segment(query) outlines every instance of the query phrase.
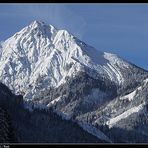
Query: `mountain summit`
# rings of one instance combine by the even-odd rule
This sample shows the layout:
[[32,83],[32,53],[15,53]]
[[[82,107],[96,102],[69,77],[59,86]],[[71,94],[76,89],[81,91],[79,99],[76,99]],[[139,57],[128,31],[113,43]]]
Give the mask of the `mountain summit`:
[[[114,127],[123,117],[125,113],[127,117],[135,112],[131,109],[140,105],[139,108],[136,108],[137,112],[145,105],[142,103],[145,98],[138,98],[137,93],[141,94],[143,92],[143,88],[147,85],[148,72],[130,63],[114,54],[102,52],[83,42],[67,31],[58,29],[51,25],[46,25],[44,22],[34,21],[32,23],[21,30],[5,41],[0,44],[0,78],[1,82],[8,86],[15,94],[23,95],[24,100],[29,103],[33,103],[37,107],[54,108],[55,112],[67,119],[72,119],[80,124],[85,129],[89,132],[107,141],[111,141],[110,138],[101,132],[98,127],[103,126]],[[132,98],[137,97],[137,100]],[[130,103],[132,99],[134,102]]]
[[67,31],[65,30],[59,30],[51,25],[46,25],[45,23],[37,21],[33,21],[30,25],[24,28],[19,32],[14,35],[2,43],[2,48],[0,62],[0,78],[4,84],[6,84],[12,90],[16,93],[24,95],[24,98],[29,99],[38,97],[38,90],[41,91],[50,87],[57,87],[66,82],[65,79],[67,76],[72,77],[76,75],[81,71],[86,71],[86,68],[88,74],[95,77],[95,73],[105,77],[118,84],[125,82],[123,76],[121,72],[121,69],[126,71],[126,67],[127,69],[131,65],[113,54],[100,52],[92,47],[79,40]]

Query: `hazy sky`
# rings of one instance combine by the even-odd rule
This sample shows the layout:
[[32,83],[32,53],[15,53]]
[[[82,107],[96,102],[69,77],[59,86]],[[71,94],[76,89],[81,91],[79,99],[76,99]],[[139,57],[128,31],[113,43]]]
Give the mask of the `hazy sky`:
[[148,4],[103,4],[99,3],[93,4],[88,3],[84,4],[75,4],[77,3],[69,4],[61,4],[63,3],[55,4],[48,3],[40,4],[35,3],[21,4],[4,4],[0,3],[0,40],[4,40],[31,23],[33,20],[37,20],[46,22],[47,24],[51,24],[56,27],[60,29],[66,29],[80,39],[89,44],[93,46],[97,49],[103,51],[115,53],[127,60],[132,62],[135,64],[148,70],[148,8]]

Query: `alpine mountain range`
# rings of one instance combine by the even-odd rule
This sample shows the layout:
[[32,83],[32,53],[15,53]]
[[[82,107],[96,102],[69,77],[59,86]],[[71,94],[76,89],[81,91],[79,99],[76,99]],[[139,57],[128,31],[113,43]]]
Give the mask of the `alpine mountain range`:
[[0,134],[0,142],[3,143],[7,142],[26,143],[92,143],[148,143],[148,71],[147,71],[124,59],[115,54],[100,51],[82,41],[67,31],[58,29],[52,25],[48,25],[43,22],[37,21],[33,22],[6,40],[0,42],[0,116],[3,122],[2,123]]

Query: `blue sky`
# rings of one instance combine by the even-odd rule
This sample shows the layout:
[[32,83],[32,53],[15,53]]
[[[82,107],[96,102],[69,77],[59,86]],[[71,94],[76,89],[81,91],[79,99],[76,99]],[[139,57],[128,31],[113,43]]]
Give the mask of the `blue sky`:
[[148,15],[148,4],[112,4],[96,4],[87,3],[85,4],[75,4],[77,3],[69,4],[63,4],[61,3],[57,4],[47,3],[41,4],[33,3],[23,4],[19,3],[11,4],[4,4],[0,3],[0,40],[4,40],[31,23],[33,20],[37,20],[46,22],[47,24],[51,24],[56,27],[62,29],[66,29],[80,39],[87,43],[93,46],[97,49],[103,51],[115,53],[127,60],[135,64],[148,70]]

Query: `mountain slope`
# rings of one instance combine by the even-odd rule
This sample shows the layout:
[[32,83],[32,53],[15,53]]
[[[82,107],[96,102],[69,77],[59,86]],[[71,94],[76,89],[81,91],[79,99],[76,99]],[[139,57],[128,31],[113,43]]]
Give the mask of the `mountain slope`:
[[[42,22],[35,21],[5,41],[1,42],[0,49],[1,47],[0,58],[0,80],[12,90],[16,94],[22,95],[25,102],[25,106],[31,110],[35,108],[51,108],[65,119],[72,120],[78,122],[85,130],[101,139],[106,140],[109,142],[113,140],[107,133],[112,130],[106,130],[106,125],[109,128],[119,124],[121,118],[127,116],[126,118],[132,114],[138,114],[143,106],[143,100],[147,101],[146,92],[141,87],[146,87],[145,82],[148,77],[148,72],[121,58],[114,54],[99,51],[81,41],[65,30],[59,30],[51,25],[47,25]],[[100,130],[103,125],[105,129],[105,135]],[[138,96],[134,94],[138,91]],[[144,93],[144,97],[140,98],[140,97]],[[125,118],[124,121],[126,123]]]
[[[86,113],[76,117],[76,120],[86,122],[84,123],[89,123],[98,129],[99,129],[109,137],[111,141],[118,142],[122,142],[136,143],[134,142],[146,143],[148,142],[147,131],[148,131],[147,127],[148,123],[148,118],[147,114],[148,112],[147,108],[148,104],[148,78],[146,78],[141,84],[134,89],[134,91],[129,90],[124,92],[125,93],[121,95],[108,102],[99,108],[98,108],[94,111]],[[120,136],[118,135],[122,135],[122,137]]]

